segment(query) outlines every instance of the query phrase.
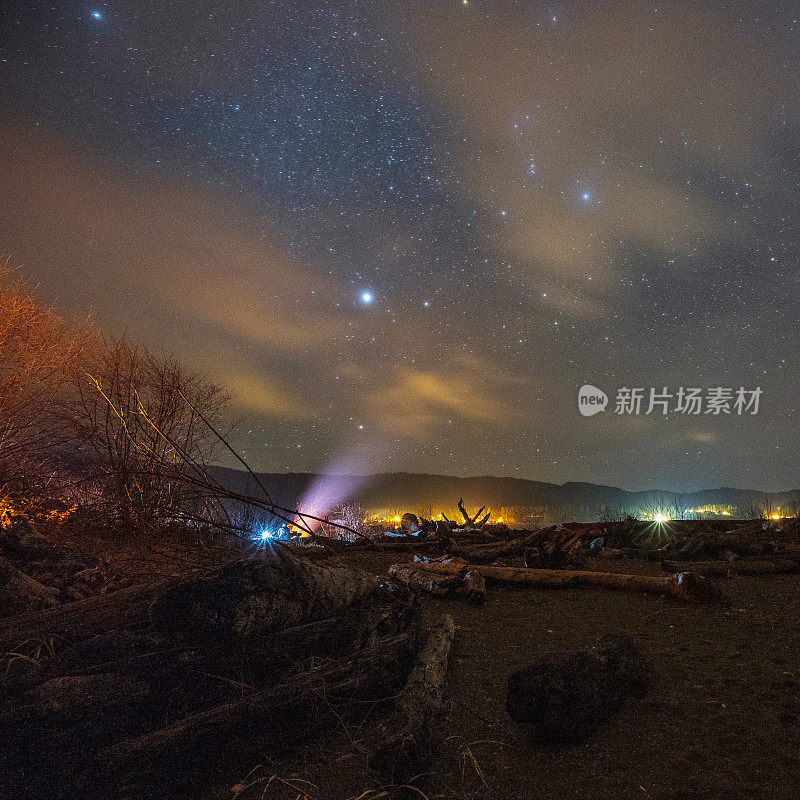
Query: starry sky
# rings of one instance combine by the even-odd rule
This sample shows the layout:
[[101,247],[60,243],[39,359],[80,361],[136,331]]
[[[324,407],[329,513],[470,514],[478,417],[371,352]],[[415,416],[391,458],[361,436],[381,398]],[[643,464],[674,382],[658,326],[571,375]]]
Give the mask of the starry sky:
[[[774,490],[800,486],[797,412],[800,297],[800,149],[798,95],[800,12],[781,2],[546,2],[471,0],[385,0],[338,2],[29,2],[0,8],[0,245],[45,300],[72,316],[91,314],[104,327],[167,349],[229,389],[238,426],[232,441],[255,469],[441,472],[458,475],[488,474],[685,491],[722,485]],[[614,414],[614,396],[620,387],[762,387],[758,415]],[[577,389],[588,382],[612,397],[606,412],[587,419],[578,414]]]

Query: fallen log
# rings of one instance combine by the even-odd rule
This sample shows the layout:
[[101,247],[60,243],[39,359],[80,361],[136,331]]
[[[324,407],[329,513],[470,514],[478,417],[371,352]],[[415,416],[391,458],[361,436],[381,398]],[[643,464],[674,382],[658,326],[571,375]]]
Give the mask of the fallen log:
[[371,575],[362,571],[299,559],[290,554],[287,548],[276,546],[263,561],[237,561],[204,575],[168,579],[151,584],[130,587],[110,594],[91,597],[42,612],[26,614],[0,620],[0,652],[17,651],[25,642],[48,643],[54,639],[73,642],[112,630],[148,628],[152,625],[162,634],[178,642],[195,646],[208,646],[333,616],[355,603],[390,597],[390,591]]
[[71,726],[92,720],[99,712],[109,710],[119,711],[148,693],[148,684],[134,677],[104,674],[100,675],[55,677],[26,691],[9,703],[8,708],[0,718],[0,726],[4,731],[13,732],[14,739],[19,737],[21,728],[29,724],[37,728],[37,735],[42,736],[49,730],[58,730],[67,720]]
[[661,561],[662,568],[665,572],[672,573],[687,571],[708,577],[716,576],[770,574],[793,573],[800,572],[800,563],[791,559],[775,559],[771,560],[747,560],[725,561],[685,562],[678,563],[667,561]]
[[480,508],[474,516],[470,516],[467,512],[463,504],[463,498],[460,498],[458,502],[458,508],[465,520],[465,527],[470,529],[475,528],[477,524],[485,525],[491,513],[490,511],[478,524],[478,519],[485,509],[485,505]]
[[470,571],[465,574],[463,580],[463,585],[465,592],[465,599],[468,604],[481,605],[485,602],[486,596],[486,590],[485,581],[480,572],[474,571]]
[[[93,672],[112,671],[120,673],[136,670],[138,666],[152,666],[152,663],[163,659],[162,653],[170,655],[176,653],[176,648],[166,647],[156,638],[146,634],[124,630],[119,630],[96,635],[67,646],[54,657],[40,661],[45,675],[55,677]],[[179,648],[178,652],[186,652],[184,648]]]
[[150,613],[155,628],[173,641],[208,647],[257,636],[270,631],[332,616],[353,605],[374,600],[385,593],[376,577],[363,571],[321,563],[314,563],[292,556],[285,548],[275,547],[261,560],[232,562],[209,575],[182,581],[159,594],[152,603]]
[[37,608],[47,608],[59,605],[57,590],[46,586],[25,574],[4,558],[0,558],[0,616],[22,613]]
[[483,563],[488,564],[500,558],[510,558],[523,555],[530,546],[552,535],[556,529],[556,525],[532,532],[526,532],[526,535],[507,541],[499,541],[495,540],[484,544],[473,544],[463,545],[455,541],[448,549],[448,555],[461,557],[471,563],[479,564]]
[[201,654],[199,660],[206,672],[238,679],[243,675],[254,685],[266,685],[307,668],[320,659],[344,658],[351,653],[377,645],[381,639],[406,632],[418,608],[409,598],[404,602],[392,602],[355,613],[348,612],[333,618],[313,622],[242,641],[238,647],[225,647],[210,653]]
[[606,560],[617,560],[629,558],[636,558],[642,556],[632,548],[628,547],[619,548],[603,547],[593,548],[581,548],[578,555],[583,556],[588,556],[599,559]]
[[[721,556],[727,550],[741,556],[763,555],[769,548],[769,542],[764,541],[764,532],[759,530],[748,536],[742,531],[733,531],[722,533],[711,531],[695,534],[674,554],[673,559],[688,560],[693,558],[697,560],[698,556],[704,556],[714,558]],[[756,536],[762,537],[756,540]]]
[[455,624],[451,615],[444,615],[429,633],[396,704],[395,711],[382,727],[382,742],[372,753],[369,760],[370,768],[386,782],[405,784],[422,771],[429,758],[442,703],[442,690],[448,666],[450,651],[455,632]]
[[187,782],[204,783],[216,772],[217,779],[230,780],[232,771],[251,764],[251,759],[266,752],[279,752],[303,738],[320,732],[332,723],[353,716],[356,709],[366,710],[373,704],[362,701],[384,701],[392,696],[405,678],[411,665],[413,648],[410,634],[405,634],[385,640],[344,660],[312,670],[274,688],[191,715],[165,728],[120,743],[106,750],[82,783],[104,797],[170,797],[188,794]]
[[659,595],[668,595],[687,602],[715,602],[727,604],[729,599],[705,577],[688,572],[682,572],[667,576],[636,575],[587,571],[567,571],[476,565],[446,564],[438,562],[431,562],[414,566],[441,575],[458,575],[462,578],[468,571],[478,571],[487,581],[509,586],[545,588],[599,587],[619,589]]
[[506,706],[509,715],[514,722],[529,726],[534,733],[549,741],[566,742],[583,738],[596,729],[626,697],[645,697],[650,685],[653,670],[646,658],[635,646],[630,637],[608,635],[581,652],[545,655],[533,664],[511,675],[508,680]]
[[[316,549],[309,553],[297,553],[300,557],[308,559],[322,560],[348,553],[368,551],[435,551],[444,547],[449,540],[449,529],[448,537],[444,538],[438,535],[432,535],[424,537],[418,535],[408,536],[403,534],[399,535],[383,535],[367,541],[347,542],[332,540],[327,544],[326,549]],[[301,548],[291,547],[294,551]]]
[[134,628],[147,625],[149,605],[155,597],[175,580],[169,580],[134,586],[105,595],[98,595],[43,611],[22,614],[0,620],[0,653],[12,651],[19,652],[27,642],[32,646],[48,644],[54,640],[70,642],[78,641],[99,633],[126,628]]
[[389,574],[394,578],[402,582],[411,588],[419,590],[435,596],[443,597],[460,588],[462,582],[460,576],[440,575],[421,569],[416,569],[416,565],[393,565],[389,567]]

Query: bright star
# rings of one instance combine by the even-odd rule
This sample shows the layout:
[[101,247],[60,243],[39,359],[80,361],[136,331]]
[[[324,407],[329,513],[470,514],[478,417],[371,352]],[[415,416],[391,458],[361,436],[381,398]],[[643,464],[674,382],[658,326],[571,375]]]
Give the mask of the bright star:
[[102,19],[102,15],[101,12],[97,11],[93,11],[92,13],[92,17],[98,20]]
[[367,304],[371,304],[373,300],[373,296],[371,292],[365,291],[361,293],[360,299],[362,303]]
[[588,200],[590,199],[590,195],[589,193],[585,193],[582,195],[582,199],[584,200]]

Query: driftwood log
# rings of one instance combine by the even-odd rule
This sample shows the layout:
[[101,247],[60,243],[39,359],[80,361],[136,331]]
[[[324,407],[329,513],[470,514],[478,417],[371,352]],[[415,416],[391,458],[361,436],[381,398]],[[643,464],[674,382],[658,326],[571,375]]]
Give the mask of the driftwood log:
[[[764,532],[760,530],[755,530],[748,532],[744,530],[725,532],[720,532],[709,530],[692,536],[673,556],[678,560],[696,560],[700,557],[716,558],[721,556],[728,551],[741,556],[761,555],[770,550],[769,543],[763,540]],[[761,535],[762,539],[754,538]]]
[[0,616],[22,613],[37,608],[46,608],[58,605],[58,590],[47,587],[20,571],[9,561],[0,556]]
[[382,741],[370,757],[370,768],[380,776],[383,781],[404,784],[423,771],[429,758],[438,719],[441,711],[443,686],[448,666],[451,647],[455,632],[455,624],[451,615],[444,615],[432,629],[419,653],[406,683],[397,701],[395,710],[382,729]]
[[435,596],[444,597],[462,586],[462,580],[460,575],[440,575],[427,570],[416,568],[417,564],[393,565],[389,567],[389,575],[405,584],[410,588],[419,590]]
[[414,603],[407,601],[382,604],[356,614],[348,613],[278,631],[230,646],[214,649],[193,648],[187,645],[174,646],[162,638],[124,630],[100,634],[68,646],[54,657],[40,661],[42,678],[108,672],[118,674],[149,673],[157,669],[162,677],[174,675],[176,680],[197,670],[211,674],[240,679],[245,678],[251,683],[271,680],[305,668],[314,658],[340,658],[350,652],[370,646],[382,637],[396,635],[407,630],[415,611]]
[[277,547],[266,554],[265,560],[240,561],[227,565],[209,575],[182,581],[160,593],[153,602],[150,611],[153,624],[158,631],[175,641],[196,644],[219,643],[257,636],[269,631],[331,616],[347,607],[373,599],[383,591],[374,576],[364,571],[303,560],[290,555],[286,548]]
[[477,571],[490,583],[517,587],[552,588],[597,587],[619,589],[657,595],[666,595],[688,602],[707,602],[728,603],[726,596],[704,576],[683,572],[668,576],[653,576],[584,571],[543,570],[523,568],[476,565],[450,564],[432,562],[412,566],[441,575],[457,575],[462,576],[471,571]]
[[543,656],[533,664],[511,675],[508,680],[506,705],[510,718],[518,723],[531,726],[531,730],[546,740],[564,742],[583,738],[597,728],[626,697],[643,697],[647,692],[651,681],[652,669],[647,660],[628,636],[606,636],[583,651]]
[[67,641],[78,641],[98,633],[129,627],[139,627],[148,623],[148,610],[151,602],[172,581],[161,581],[156,583],[134,586],[105,595],[95,596],[36,613],[28,613],[0,620],[0,653],[20,650],[25,643],[38,644],[48,644],[54,640]]
[[687,571],[708,577],[717,576],[793,573],[800,572],[800,564],[793,559],[747,560],[723,561],[688,562],[677,563],[668,561],[662,561],[662,568],[665,572],[672,573],[683,571]]
[[37,613],[30,613],[0,620],[0,653],[19,650],[26,643],[73,642],[112,630],[146,628],[154,625],[159,633],[177,642],[199,645],[257,636],[265,632],[332,616],[355,604],[387,597],[388,590],[367,572],[295,558],[287,549],[277,546],[266,554],[265,560],[236,562],[200,576],[170,579],[147,585],[135,586],[105,595],[95,596]]
[[487,513],[483,518],[480,518],[482,513],[485,509],[485,505],[480,508],[474,516],[470,516],[463,505],[463,498],[460,498],[458,502],[458,508],[464,519],[464,524],[466,528],[473,528],[485,525],[491,515],[491,512]]
[[479,571],[469,571],[464,575],[463,584],[466,602],[475,605],[482,605],[486,599],[486,589],[485,580]]
[[527,549],[535,544],[551,537],[557,529],[557,525],[531,532],[526,532],[525,535],[504,541],[495,539],[489,542],[473,544],[462,544],[461,541],[453,542],[447,549],[448,555],[461,557],[471,563],[488,564],[500,558],[510,558],[523,555]]
[[126,631],[103,633],[69,646],[54,657],[37,662],[19,657],[12,662],[35,667],[21,674],[21,679],[10,681],[8,668],[0,685],[0,772],[14,789],[13,796],[24,797],[71,798],[82,793],[75,789],[76,772],[90,755],[130,737],[144,735],[165,725],[165,713],[196,714],[256,691],[254,687],[269,686],[302,674],[321,659],[349,659],[354,652],[380,647],[382,641],[407,630],[415,610],[412,604],[394,602],[287,629],[240,643],[238,647],[226,646],[214,649],[175,647],[157,637]]

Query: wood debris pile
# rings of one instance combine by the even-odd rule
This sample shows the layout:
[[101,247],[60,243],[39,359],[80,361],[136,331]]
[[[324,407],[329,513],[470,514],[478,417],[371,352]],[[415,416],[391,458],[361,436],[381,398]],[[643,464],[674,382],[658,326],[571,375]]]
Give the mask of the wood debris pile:
[[23,519],[14,519],[10,529],[0,532],[0,616],[53,606],[130,586],[130,579],[121,575],[89,554],[55,543],[39,532],[33,524]]
[[377,785],[388,779],[406,780],[421,772],[433,741],[454,627],[450,617],[442,618],[419,647],[414,598],[404,586],[362,571],[298,558],[278,544],[259,560],[235,562],[215,570],[136,586],[0,620],[0,653],[5,653],[0,688],[0,773],[11,796],[61,798],[193,797],[212,786],[231,786],[264,757],[276,756],[347,721],[395,710],[385,726],[404,745],[365,754]]

